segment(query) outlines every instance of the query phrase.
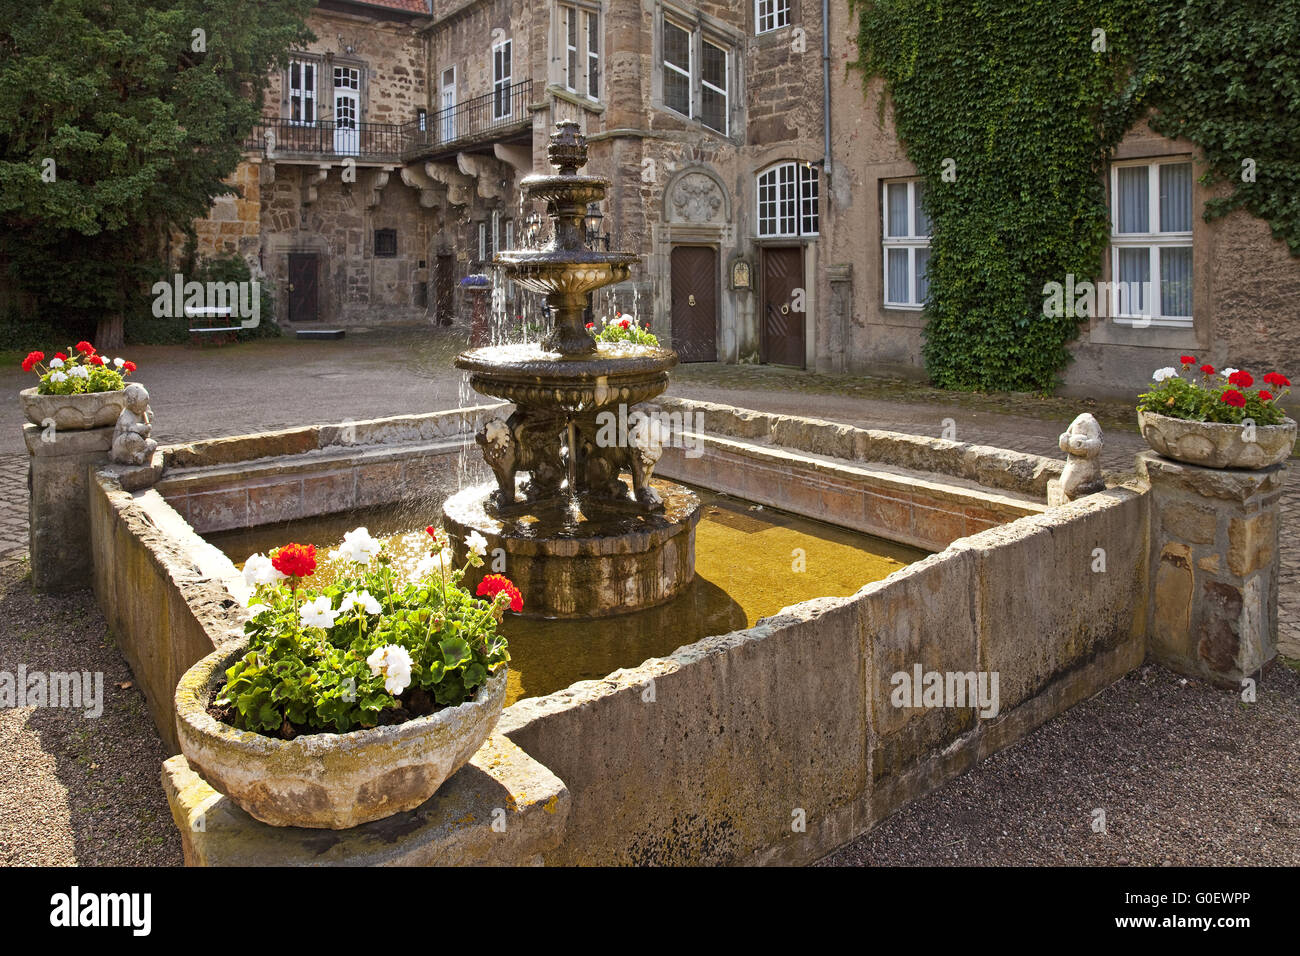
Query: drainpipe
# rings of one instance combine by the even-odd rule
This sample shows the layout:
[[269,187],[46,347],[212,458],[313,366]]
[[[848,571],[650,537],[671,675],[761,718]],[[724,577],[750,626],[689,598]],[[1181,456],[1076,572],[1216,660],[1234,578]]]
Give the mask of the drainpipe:
[[823,105],[824,151],[823,168],[828,181],[832,174],[831,117],[830,43],[829,34],[830,29],[829,18],[829,0],[822,0],[823,46],[822,56],[823,64]]

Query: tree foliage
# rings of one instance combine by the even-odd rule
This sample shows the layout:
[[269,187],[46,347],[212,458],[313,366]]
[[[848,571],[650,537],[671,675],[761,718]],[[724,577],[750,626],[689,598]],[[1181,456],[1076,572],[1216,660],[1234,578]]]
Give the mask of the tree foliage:
[[192,220],[206,215],[214,197],[234,191],[223,182],[235,169],[252,125],[261,112],[269,70],[285,62],[289,50],[311,39],[303,20],[313,5],[309,0],[136,0],[108,3],[97,0],[0,0],[0,262],[7,264],[9,281],[35,302],[38,318],[73,327],[120,317],[147,307],[148,286],[161,272],[163,246],[174,231],[192,235]]
[[[946,0],[857,0],[859,60],[865,83],[877,75],[885,80],[901,142],[927,183],[926,200],[932,224],[925,357],[934,384],[960,389],[1049,391],[1070,358],[1068,344],[1078,333],[1079,319],[1043,315],[1043,287],[1049,282],[1096,280],[1110,235],[1103,171],[1122,135],[1152,109],[1152,126],[1161,134],[1186,137],[1203,149],[1203,181],[1232,183],[1231,194],[1208,205],[1207,217],[1241,206],[1264,218],[1300,253],[1300,35],[1296,32],[1300,0]],[[1242,160],[1256,158],[1256,182],[1242,181]]]

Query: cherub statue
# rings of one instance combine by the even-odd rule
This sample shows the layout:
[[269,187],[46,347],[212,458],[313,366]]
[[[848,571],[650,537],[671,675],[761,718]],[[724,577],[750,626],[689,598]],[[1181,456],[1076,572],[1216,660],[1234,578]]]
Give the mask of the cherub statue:
[[143,465],[149,463],[158,443],[150,437],[152,429],[148,392],[141,383],[130,383],[125,389],[126,406],[117,419],[110,454],[111,462],[128,465]]
[[1102,431],[1096,419],[1089,413],[1083,413],[1076,417],[1067,430],[1059,436],[1059,448],[1069,456],[1060,480],[1060,494],[1065,501],[1103,490],[1105,486],[1101,473],[1100,456],[1103,444]]

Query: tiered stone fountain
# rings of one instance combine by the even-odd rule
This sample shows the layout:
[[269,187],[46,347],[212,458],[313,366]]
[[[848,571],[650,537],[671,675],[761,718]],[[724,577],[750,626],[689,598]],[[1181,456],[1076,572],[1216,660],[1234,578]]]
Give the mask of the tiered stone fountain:
[[477,392],[514,403],[510,417],[488,421],[476,436],[496,483],[466,489],[449,499],[444,508],[445,526],[459,539],[475,530],[489,541],[488,573],[496,569],[510,576],[525,594],[525,613],[551,617],[584,617],[616,614],[666,602],[688,585],[694,574],[694,533],[700,510],[698,498],[686,488],[651,476],[661,451],[659,437],[651,427],[618,428],[616,423],[636,421],[635,405],[662,394],[678,356],[667,348],[598,342],[583,323],[587,293],[627,279],[637,254],[588,249],[583,222],[589,204],[604,199],[610,182],[578,173],[587,161],[587,146],[576,122],[560,122],[551,137],[547,155],[557,174],[526,176],[520,187],[531,200],[545,200],[555,231],[544,248],[504,251],[495,260],[517,284],[546,296],[554,324],[541,343],[470,349],[455,360]]

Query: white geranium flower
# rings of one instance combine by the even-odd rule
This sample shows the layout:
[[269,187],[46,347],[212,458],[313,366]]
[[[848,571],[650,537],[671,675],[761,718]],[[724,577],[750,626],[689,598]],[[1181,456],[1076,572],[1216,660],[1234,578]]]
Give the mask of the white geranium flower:
[[52,373],[51,377],[51,381],[57,383],[62,383],[68,379],[68,375],[62,372],[56,372],[58,371]]
[[1172,367],[1165,367],[1155,371],[1152,376],[1154,382],[1161,382],[1172,377],[1177,377],[1177,370]]
[[284,579],[285,575],[274,568],[270,558],[260,553],[255,553],[246,560],[243,570],[243,576],[246,583],[251,586],[266,585],[273,585]]
[[1219,374],[1226,379],[1227,378],[1234,374],[1239,370],[1235,368],[1224,368],[1220,370]]
[[488,543],[485,537],[476,531],[472,531],[465,537],[465,543],[469,551],[481,557],[486,556]]
[[363,565],[368,564],[381,549],[381,543],[370,535],[367,528],[361,527],[345,534],[343,542],[340,548],[329,553],[330,558],[342,558],[350,562]]
[[327,629],[333,626],[340,612],[333,609],[331,599],[327,596],[321,596],[315,600],[307,603],[302,606],[300,613],[302,625],[306,627],[316,627]]
[[123,367],[125,363],[125,359],[118,357],[113,359],[113,365],[119,369]]
[[261,603],[256,603],[248,606],[247,610],[248,610],[251,616],[255,617],[268,610],[270,610],[269,606]]
[[49,360],[48,365],[52,368],[57,369],[61,368],[65,365],[65,361],[56,357]]
[[366,589],[361,592],[351,591],[344,596],[338,609],[340,614],[344,613],[354,607],[359,607],[368,614],[375,615],[381,613],[382,609],[380,604]]
[[89,379],[89,370],[84,366],[73,366],[70,371],[70,375],[83,379]]
[[372,674],[385,676],[385,690],[397,696],[411,683],[411,671],[412,661],[408,651],[397,645],[387,645],[376,650],[366,659]]

